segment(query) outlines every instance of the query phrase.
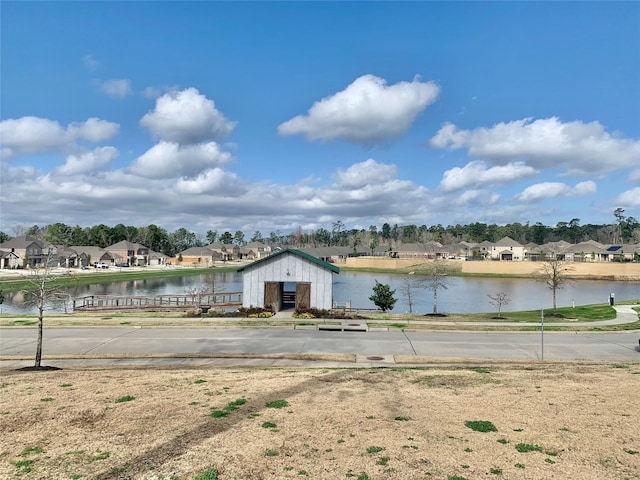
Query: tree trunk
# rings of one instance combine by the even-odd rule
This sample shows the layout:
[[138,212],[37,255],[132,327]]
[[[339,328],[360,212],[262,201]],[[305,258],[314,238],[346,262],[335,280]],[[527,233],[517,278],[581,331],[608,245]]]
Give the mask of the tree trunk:
[[35,367],[40,367],[41,365],[42,354],[43,328],[43,309],[41,306],[39,309],[38,326],[38,330],[37,345],[35,359]]
[[437,314],[437,289],[434,289],[434,298],[433,309],[433,313],[434,315]]

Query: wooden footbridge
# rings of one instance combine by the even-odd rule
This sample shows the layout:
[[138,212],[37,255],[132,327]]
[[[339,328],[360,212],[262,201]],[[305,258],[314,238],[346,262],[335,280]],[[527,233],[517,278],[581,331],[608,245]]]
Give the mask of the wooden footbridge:
[[149,296],[128,296],[94,295],[73,299],[73,311],[185,311],[196,308],[200,308],[205,312],[209,310],[223,310],[236,309],[242,306],[242,292],[222,293],[192,294],[172,294]]

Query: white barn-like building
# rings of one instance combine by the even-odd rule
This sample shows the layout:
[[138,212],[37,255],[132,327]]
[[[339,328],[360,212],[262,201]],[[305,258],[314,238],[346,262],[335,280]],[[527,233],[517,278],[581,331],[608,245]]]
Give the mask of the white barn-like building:
[[256,261],[239,269],[243,274],[243,306],[247,308],[252,307],[273,307],[274,311],[302,307],[332,309],[332,288],[333,274],[339,274],[339,267],[296,249],[286,249]]

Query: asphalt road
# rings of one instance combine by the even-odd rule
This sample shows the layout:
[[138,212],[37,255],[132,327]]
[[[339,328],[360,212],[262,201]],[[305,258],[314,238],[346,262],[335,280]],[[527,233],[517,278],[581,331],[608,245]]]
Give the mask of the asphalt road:
[[[495,359],[502,360],[541,360],[544,341],[544,360],[587,360],[627,362],[640,360],[637,331],[605,332],[545,332],[544,336],[539,332],[442,332],[426,331],[350,332],[281,328],[239,328],[193,327],[134,327],[121,326],[117,327],[53,327],[44,329],[43,355],[67,356],[69,359],[42,363],[90,364],[207,363],[273,365],[302,364],[306,362],[251,359],[216,359],[215,355],[270,354],[342,353],[355,354],[359,364],[393,364],[393,355],[412,355],[443,358]],[[36,346],[36,328],[9,328],[0,329],[0,366],[8,367],[32,365]],[[185,356],[183,358],[143,358],[163,355]],[[372,361],[366,357],[380,357],[379,361]],[[111,358],[81,358],[106,356]]]

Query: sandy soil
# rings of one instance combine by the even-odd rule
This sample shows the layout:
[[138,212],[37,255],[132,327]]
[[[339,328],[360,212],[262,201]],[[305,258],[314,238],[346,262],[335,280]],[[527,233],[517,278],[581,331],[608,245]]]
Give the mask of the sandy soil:
[[[73,369],[45,372],[1,371],[0,403],[0,478],[45,479],[192,479],[215,467],[218,479],[458,479],[636,479],[640,477],[640,365],[535,365],[528,367],[503,365],[481,369],[445,367],[425,369],[380,368],[376,369]],[[485,433],[471,430],[466,421],[491,421],[498,431]],[[288,403],[284,408],[270,408],[267,403],[282,400]],[[218,410],[227,414],[218,418],[211,415]],[[539,450],[519,453],[518,447]]]

